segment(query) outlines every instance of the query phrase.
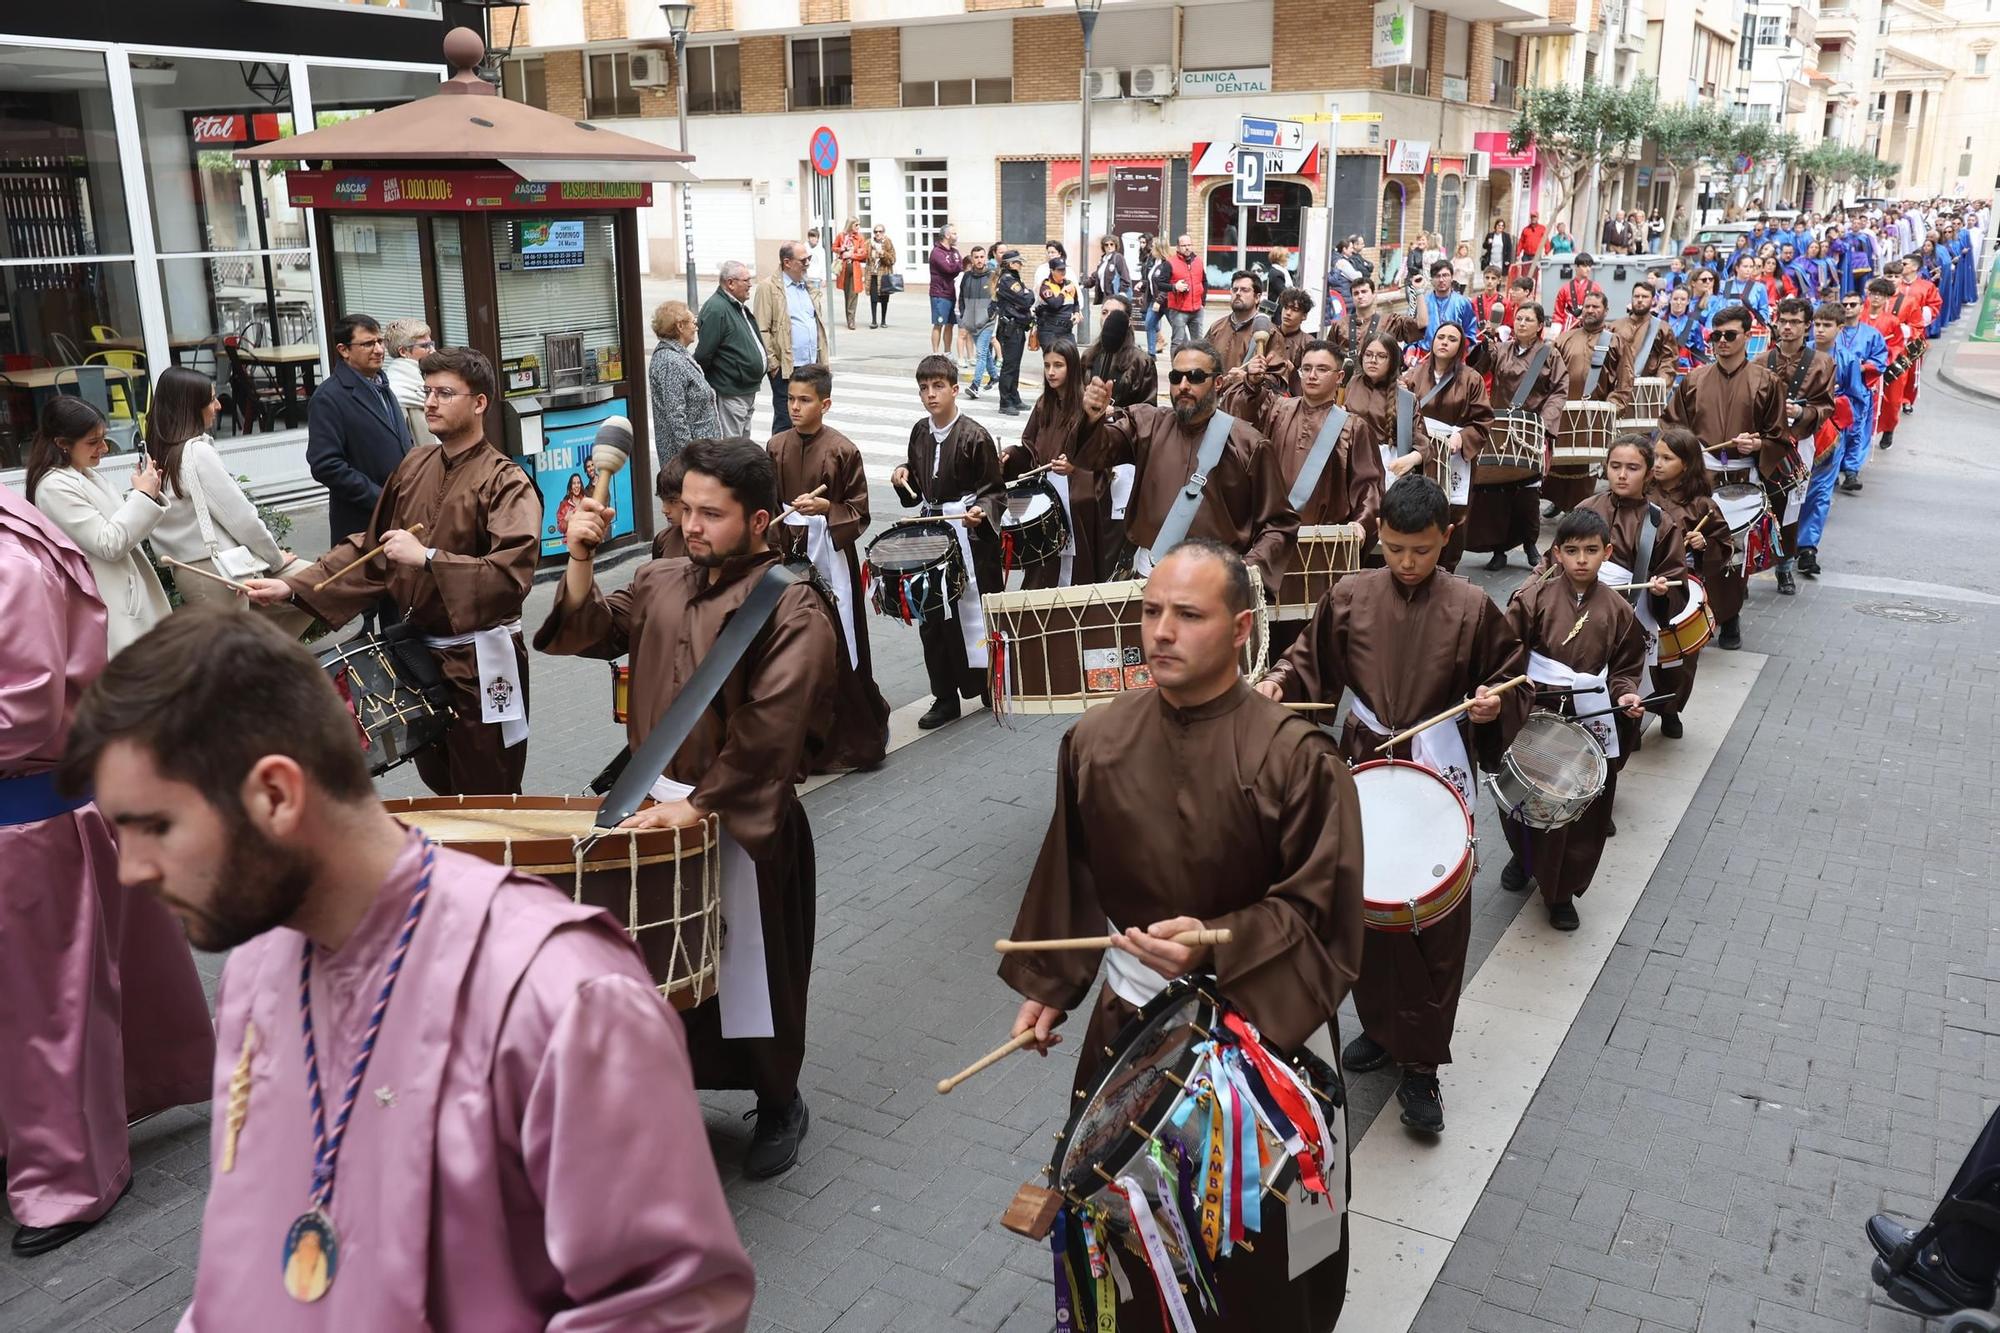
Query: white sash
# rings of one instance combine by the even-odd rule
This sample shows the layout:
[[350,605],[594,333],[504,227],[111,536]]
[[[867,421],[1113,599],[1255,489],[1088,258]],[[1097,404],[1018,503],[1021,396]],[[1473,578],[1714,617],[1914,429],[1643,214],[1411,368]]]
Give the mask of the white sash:
[[1057,495],[1066,521],[1068,536],[1060,554],[1059,586],[1071,586],[1072,582],[1076,547],[1076,522],[1071,503],[1068,477],[1052,472],[1044,474]]
[[425,637],[425,642],[433,651],[472,645],[475,650],[482,723],[502,725],[503,747],[510,748],[526,740],[530,732],[514,639],[522,624],[518,618],[501,625],[459,635]]
[[[1414,761],[1432,770],[1451,783],[1465,800],[1469,811],[1476,811],[1477,791],[1471,762],[1458,725],[1454,722],[1438,724],[1418,733],[1409,742]],[[1351,713],[1358,722],[1369,730],[1386,737],[1395,733],[1379,719],[1356,693],[1351,701]]]
[[832,591],[852,669],[858,670],[858,648],[856,640],[852,585],[847,562],[830,535],[827,519],[822,515],[808,516],[794,512],[785,519],[787,525],[806,527],[805,552],[807,558],[826,580]]
[[1112,517],[1117,520],[1124,520],[1136,479],[1136,466],[1131,464],[1119,464],[1110,469],[1110,491],[1112,506]]
[[[1644,630],[1646,639],[1646,662],[1649,667],[1658,665],[1658,646],[1659,626],[1650,605],[1650,598],[1645,592],[1632,595],[1633,609]],[[1611,587],[1629,586],[1634,577],[1633,573],[1617,562],[1607,558],[1599,569],[1599,582]]]
[[[726,829],[720,831],[723,930],[718,973],[721,1036],[726,1039],[771,1037],[774,1032],[756,869],[748,854]],[[688,798],[695,789],[662,776],[648,793],[657,801],[667,803]]]
[[[1576,713],[1586,713],[1608,708],[1612,705],[1608,688],[1608,671],[1593,675],[1583,673],[1532,650],[1527,665],[1527,673],[1533,683],[1572,688],[1571,702]],[[1607,759],[1617,759],[1621,752],[1614,718],[1609,714],[1580,720],[1578,724],[1589,730],[1603,748]]]
[[[967,576],[968,587],[955,601],[956,614],[963,640],[968,667],[983,668],[988,666],[987,635],[981,603],[983,590],[979,589],[969,532],[970,524],[954,521],[951,525],[957,537]],[[975,497],[969,495],[960,501],[943,504],[942,512],[948,519],[963,516]],[[988,515],[986,521],[998,523],[998,515]]]

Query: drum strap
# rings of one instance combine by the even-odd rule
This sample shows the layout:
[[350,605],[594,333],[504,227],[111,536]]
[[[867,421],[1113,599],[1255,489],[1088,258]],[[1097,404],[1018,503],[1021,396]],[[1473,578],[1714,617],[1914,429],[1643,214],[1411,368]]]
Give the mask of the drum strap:
[[1583,399],[1590,400],[1598,383],[1612,343],[1613,335],[1608,324],[1601,333],[1593,348],[1589,372],[1584,386]]
[[1454,381],[1458,372],[1458,367],[1455,363],[1452,370],[1434,384],[1416,406],[1420,410],[1427,406],[1446,388]]
[[1644,376],[1661,325],[1658,319],[1649,315],[1646,335],[1640,347],[1637,360],[1632,371],[1634,377]]
[[798,578],[781,564],[773,564],[760,576],[754,588],[732,616],[677,697],[616,778],[597,813],[596,827],[615,828],[633,813],[664,771],[776,608],[781,596]]
[[1551,346],[1547,341],[1543,341],[1531,353],[1526,367],[1509,403],[1510,411],[1521,411],[1529,395],[1538,381]]
[[[1648,582],[1652,577],[1652,562],[1657,536],[1662,520],[1662,511],[1656,503],[1648,502],[1646,507],[1647,511],[1642,521],[1635,556],[1635,565],[1631,575],[1633,582]],[[1652,598],[1655,594],[1647,593],[1645,597]]]
[[1415,394],[1405,387],[1398,386],[1396,404],[1396,451],[1398,458],[1411,452],[1414,446],[1412,441],[1416,403]]
[[1149,547],[1156,560],[1183,540],[1192,524],[1211,474],[1220,461],[1236,418],[1217,409],[1210,419],[1199,446],[1194,470],[1182,488]]
[[1330,407],[1287,498],[1289,507],[1296,511],[1300,511],[1315,489],[1328,461],[1333,453],[1349,415],[1342,407],[1336,405]]

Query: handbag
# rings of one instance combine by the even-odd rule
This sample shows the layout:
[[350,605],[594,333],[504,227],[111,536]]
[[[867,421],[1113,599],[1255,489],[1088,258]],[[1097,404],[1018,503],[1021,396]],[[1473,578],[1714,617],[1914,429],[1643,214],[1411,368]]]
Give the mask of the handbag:
[[183,480],[187,487],[187,494],[194,507],[200,534],[209,554],[208,561],[214,572],[236,581],[269,576],[270,570],[266,562],[242,544],[226,548],[220,548],[197,468],[191,464],[183,468]]
[[899,273],[891,273],[888,277],[888,290],[892,293],[902,293],[905,289],[905,277]]

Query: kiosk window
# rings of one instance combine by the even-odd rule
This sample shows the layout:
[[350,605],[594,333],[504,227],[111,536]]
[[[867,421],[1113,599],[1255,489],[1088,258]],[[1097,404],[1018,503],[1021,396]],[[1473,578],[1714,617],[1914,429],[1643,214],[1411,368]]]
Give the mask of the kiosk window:
[[[618,295],[613,220],[603,216],[571,219],[552,214],[492,219],[501,358],[510,363],[531,358],[543,371],[540,384],[545,388],[604,382],[622,377],[622,348],[618,326]],[[547,365],[550,341],[561,344],[564,335],[580,335],[581,367]]]

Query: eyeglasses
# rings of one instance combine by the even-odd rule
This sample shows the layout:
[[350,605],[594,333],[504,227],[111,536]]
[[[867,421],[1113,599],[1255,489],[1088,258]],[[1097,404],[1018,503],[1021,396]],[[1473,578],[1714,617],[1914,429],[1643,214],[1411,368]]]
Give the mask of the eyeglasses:
[[413,342],[411,345],[418,348],[435,350],[437,345],[434,339],[428,338]]
[[1198,386],[1215,377],[1215,372],[1204,370],[1195,370],[1189,371],[1171,370],[1168,375],[1169,385],[1178,385],[1184,382]]
[[423,391],[425,400],[435,398],[441,402],[448,402],[457,397],[466,395],[468,391],[434,386],[426,386]]
[[1711,335],[1713,340],[1719,342],[1735,341],[1745,336],[1741,329],[1716,329]]

